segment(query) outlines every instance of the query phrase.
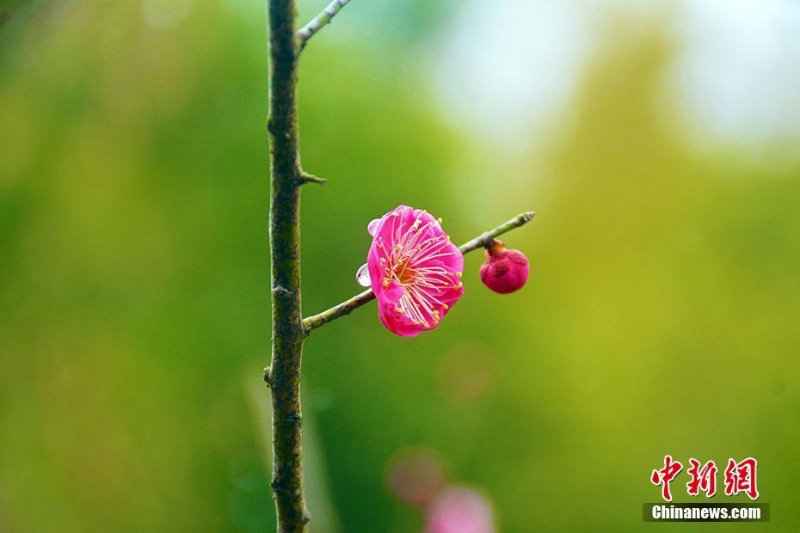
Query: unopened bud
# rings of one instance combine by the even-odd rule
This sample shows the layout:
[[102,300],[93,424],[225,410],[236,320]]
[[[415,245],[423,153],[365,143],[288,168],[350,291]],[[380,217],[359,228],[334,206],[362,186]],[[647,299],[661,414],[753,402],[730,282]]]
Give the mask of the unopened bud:
[[514,249],[508,249],[499,241],[495,240],[486,251],[486,262],[480,267],[480,277],[484,284],[493,291],[502,294],[512,293],[523,287],[527,281],[529,273],[529,267],[528,260],[522,252]]

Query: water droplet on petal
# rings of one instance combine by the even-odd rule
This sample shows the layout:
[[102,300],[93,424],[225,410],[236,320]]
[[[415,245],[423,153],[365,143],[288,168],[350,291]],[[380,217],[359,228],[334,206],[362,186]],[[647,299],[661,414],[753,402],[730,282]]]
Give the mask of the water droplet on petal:
[[379,226],[382,219],[373,219],[368,225],[368,233],[372,236],[374,237],[377,231]]
[[356,274],[356,279],[359,285],[366,287],[370,287],[371,285],[370,277],[369,272],[368,265],[364,263],[358,270]]

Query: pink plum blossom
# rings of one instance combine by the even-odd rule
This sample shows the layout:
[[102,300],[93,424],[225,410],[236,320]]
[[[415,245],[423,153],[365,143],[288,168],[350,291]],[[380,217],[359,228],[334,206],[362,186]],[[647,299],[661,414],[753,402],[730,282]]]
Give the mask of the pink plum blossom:
[[442,229],[441,222],[423,210],[402,205],[378,219],[374,220],[367,226],[373,240],[368,253],[367,264],[360,269],[357,276],[360,283],[370,285],[376,296],[380,320],[387,329],[400,336],[413,337],[424,331],[430,330],[439,325],[442,319],[463,294],[461,279],[463,271],[463,255]]
[[484,284],[493,291],[502,294],[507,294],[517,291],[526,284],[529,273],[529,265],[526,256],[520,251],[513,249],[508,249],[499,241],[495,240],[492,246],[486,250],[486,262],[480,267],[480,277]]

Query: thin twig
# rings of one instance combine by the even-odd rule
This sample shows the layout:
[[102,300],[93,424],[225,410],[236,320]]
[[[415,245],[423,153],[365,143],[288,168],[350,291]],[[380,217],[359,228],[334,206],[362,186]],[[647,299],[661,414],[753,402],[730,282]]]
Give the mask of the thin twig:
[[300,51],[304,48],[313,35],[318,32],[321,28],[330,23],[336,15],[350,0],[333,0],[315,17],[297,32],[297,38],[299,42]]
[[303,320],[303,325],[308,332],[336,319],[346,315],[350,313],[354,310],[375,299],[375,295],[371,289],[368,289],[363,292],[331,308],[316,315],[311,316]]
[[459,247],[462,253],[468,253],[482,247],[490,245],[492,240],[501,235],[513,229],[523,226],[532,220],[536,212],[530,211],[518,215],[505,223],[465,243]]
[[[303,326],[308,332],[341,317],[349,314],[356,309],[375,299],[375,295],[371,288],[321,313],[303,319]],[[533,219],[535,213],[531,211],[520,214],[501,225],[476,237],[460,246],[459,250],[463,253],[468,253],[477,249],[488,246],[497,237],[513,229],[523,226]]]

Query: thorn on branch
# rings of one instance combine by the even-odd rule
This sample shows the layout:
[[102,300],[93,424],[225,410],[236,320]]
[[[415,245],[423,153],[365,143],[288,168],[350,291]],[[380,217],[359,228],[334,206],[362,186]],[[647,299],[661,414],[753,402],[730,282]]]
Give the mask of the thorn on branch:
[[270,370],[268,367],[263,369],[263,379],[267,386],[271,388],[271,381]]
[[302,185],[306,183],[315,183],[321,185],[327,184],[327,179],[321,178],[311,174],[304,171],[301,171],[298,176],[298,184]]

